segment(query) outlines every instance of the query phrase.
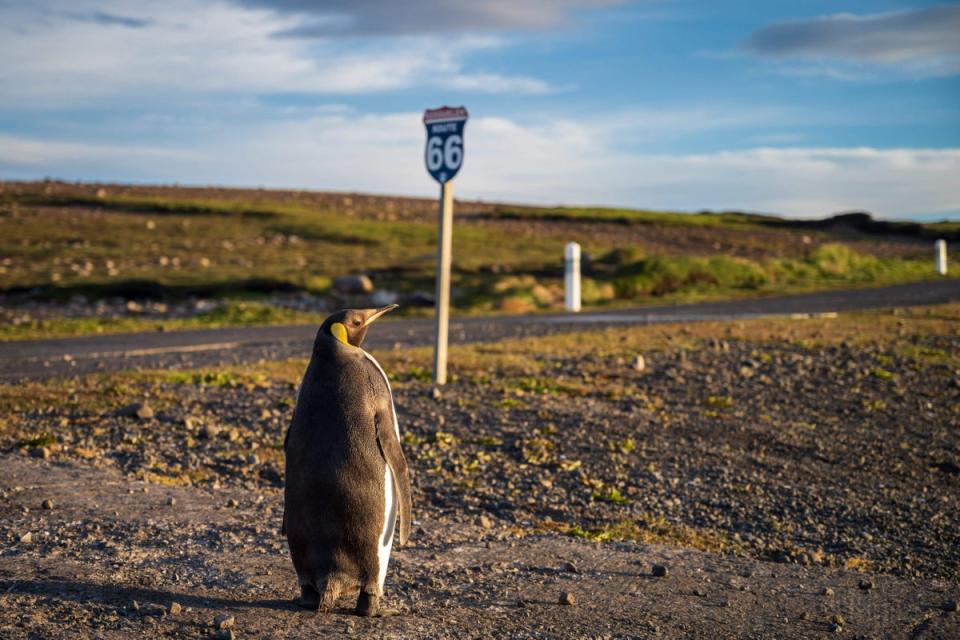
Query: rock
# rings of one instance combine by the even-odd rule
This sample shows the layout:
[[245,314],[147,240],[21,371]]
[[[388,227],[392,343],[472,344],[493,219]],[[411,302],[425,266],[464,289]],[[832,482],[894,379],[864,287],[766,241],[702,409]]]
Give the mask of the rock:
[[374,292],[374,285],[368,276],[360,274],[337,277],[333,281],[332,288],[336,293],[345,294],[368,294]]
[[235,508],[239,507],[239,503],[236,499],[232,498],[227,501],[227,507],[234,508]]
[[867,591],[871,590],[875,588],[875,583],[870,579],[860,579],[858,585],[861,590]]
[[54,505],[53,501],[51,499],[47,499],[43,501],[41,505],[43,509],[49,510],[53,509]]
[[826,587],[822,589],[821,594],[824,596],[831,597],[834,595],[834,591],[831,587]]
[[562,567],[564,571],[572,573],[578,573],[578,569],[574,563],[570,561],[566,561]]
[[666,566],[658,564],[654,564],[651,570],[651,574],[656,577],[664,577],[668,575],[668,570]]
[[215,425],[206,424],[202,427],[198,435],[202,438],[208,439],[212,439],[216,437],[219,433],[219,428]]
[[114,412],[114,415],[120,417],[135,417],[142,420],[149,419],[154,417],[153,409],[147,403],[132,403],[118,409]]
[[958,609],[958,601],[950,599],[945,601],[942,606],[942,609],[946,612],[956,612]]
[[836,625],[841,627],[845,624],[845,620],[843,616],[839,614],[836,614],[831,617],[831,622]]
[[234,627],[235,623],[235,618],[233,615],[225,614],[219,614],[214,618],[213,625],[215,629],[224,630]]
[[431,391],[431,395],[432,399],[436,400],[440,400],[442,397],[442,393],[439,387],[434,386]]
[[49,448],[45,447],[34,447],[29,450],[29,455],[34,458],[47,459],[51,456],[51,452]]
[[481,515],[479,518],[479,524],[482,528],[486,529],[490,529],[493,527],[493,523],[491,519],[485,515]]
[[172,496],[168,498],[167,503],[168,506],[175,506],[176,504],[176,499]]
[[173,602],[170,604],[169,611],[170,615],[179,615],[182,611],[182,607],[178,602]]
[[570,592],[562,592],[559,597],[558,602],[562,605],[572,606],[576,604],[576,599],[574,595]]
[[19,541],[22,544],[28,544],[32,542],[32,532],[28,532],[20,536]]
[[645,358],[641,355],[636,355],[633,360],[633,368],[637,371],[644,371],[646,367]]

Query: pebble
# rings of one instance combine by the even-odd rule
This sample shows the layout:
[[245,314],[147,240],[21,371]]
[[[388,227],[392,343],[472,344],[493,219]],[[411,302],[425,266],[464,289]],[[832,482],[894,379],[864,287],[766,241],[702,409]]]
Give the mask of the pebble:
[[149,419],[155,416],[152,408],[148,404],[136,402],[124,406],[116,410],[113,414],[119,417],[135,417],[142,420]]
[[32,532],[28,532],[20,536],[19,542],[23,544],[29,544],[32,540]]
[[41,505],[43,509],[49,510],[53,509],[54,505],[53,501],[51,499],[47,499],[43,501]]
[[232,498],[227,501],[227,507],[234,508],[239,507],[239,503],[236,499]]
[[826,587],[822,589],[821,594],[824,596],[830,597],[834,595],[834,591],[831,587]]
[[572,561],[568,561],[563,564],[563,570],[567,572],[574,573],[578,573],[579,571],[576,565]]
[[47,459],[50,457],[51,453],[50,449],[46,447],[34,447],[29,450],[29,456],[36,458]]
[[214,618],[213,625],[216,629],[225,630],[234,627],[235,623],[235,618],[233,615],[225,614],[219,614]]
[[654,564],[651,570],[651,574],[656,577],[664,577],[668,575],[668,570],[666,566],[659,564]]
[[482,528],[486,529],[490,529],[493,527],[493,523],[491,519],[484,515],[479,516],[479,523]]
[[875,588],[875,583],[870,579],[860,579],[858,585],[861,590],[867,591],[871,590]]
[[167,505],[171,506],[175,506],[176,504],[176,499],[173,497],[169,497],[167,501]]
[[169,613],[172,615],[179,615],[182,611],[182,606],[177,602],[172,602],[169,608]]
[[636,355],[633,361],[633,368],[637,371],[645,371],[646,365],[645,358],[641,355]]
[[576,599],[574,595],[570,592],[562,592],[560,595],[558,600],[559,604],[564,605],[572,606],[576,604]]

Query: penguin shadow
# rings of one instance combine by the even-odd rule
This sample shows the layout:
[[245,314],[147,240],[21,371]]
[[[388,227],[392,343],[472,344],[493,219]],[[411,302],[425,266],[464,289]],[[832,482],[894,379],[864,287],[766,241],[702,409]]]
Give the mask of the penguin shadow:
[[285,611],[300,611],[293,599],[257,599],[229,598],[197,595],[183,592],[89,582],[60,578],[47,579],[10,579],[0,580],[0,593],[41,595],[60,600],[125,608],[129,606],[134,600],[142,604],[149,604],[167,607],[174,601],[182,606],[197,609],[220,609],[224,608],[263,609]]

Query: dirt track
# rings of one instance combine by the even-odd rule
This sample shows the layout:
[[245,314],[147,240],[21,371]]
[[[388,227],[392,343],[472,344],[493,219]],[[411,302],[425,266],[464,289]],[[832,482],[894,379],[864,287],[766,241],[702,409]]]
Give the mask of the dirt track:
[[[416,529],[412,545],[396,553],[387,582],[388,602],[399,615],[365,620],[349,614],[350,601],[334,614],[303,613],[291,607],[295,580],[277,528],[279,496],[235,488],[211,491],[146,485],[113,472],[4,456],[0,516],[4,524],[4,549],[0,557],[0,630],[4,638],[75,637],[79,638],[208,637],[216,615],[234,615],[236,637],[326,637],[335,636],[415,638],[514,637],[656,637],[660,638],[823,637],[842,623],[843,637],[960,637],[960,614],[943,611],[944,604],[960,596],[956,583],[910,580],[888,576],[867,576],[874,587],[862,589],[863,573],[769,563],[670,547],[629,543],[594,543],[552,534],[498,540],[496,533],[470,524],[457,525],[453,540],[437,543],[451,532],[438,532],[439,523],[425,521]],[[653,563],[669,568],[665,578],[650,575]],[[557,603],[563,591],[574,595],[574,606]],[[32,531],[29,543],[11,539]],[[53,500],[53,509],[42,509],[43,500]],[[173,602],[182,610],[170,614]]]

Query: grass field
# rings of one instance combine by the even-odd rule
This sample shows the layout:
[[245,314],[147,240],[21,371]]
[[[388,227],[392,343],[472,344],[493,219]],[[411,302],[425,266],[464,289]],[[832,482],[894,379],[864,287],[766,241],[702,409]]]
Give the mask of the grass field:
[[[314,321],[313,315],[278,308],[263,296],[279,293],[327,297],[331,308],[347,302],[330,289],[335,276],[368,273],[377,287],[399,295],[432,294],[436,240],[434,201],[346,194],[82,185],[47,183],[4,183],[0,192],[0,292],[9,305],[20,299],[50,300],[122,298],[172,300],[199,297],[228,300],[223,309],[186,318],[99,317],[67,318],[18,316],[0,328],[0,340],[143,329]],[[584,304],[596,307],[765,295],[846,286],[867,286],[934,278],[929,238],[956,232],[944,225],[835,224],[787,221],[776,217],[738,213],[700,214],[595,208],[541,208],[458,202],[454,239],[454,305],[459,313],[528,312],[558,308],[562,302],[562,255],[565,242],[579,240],[585,252]]]

